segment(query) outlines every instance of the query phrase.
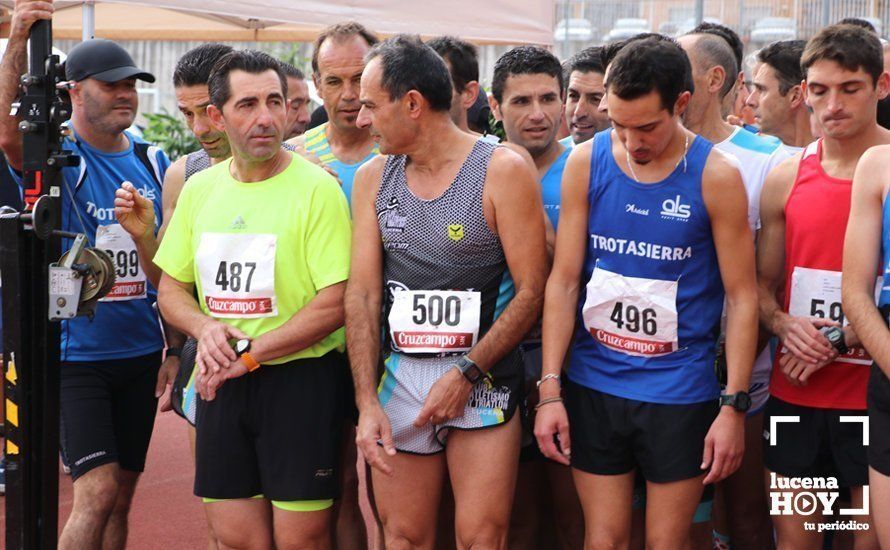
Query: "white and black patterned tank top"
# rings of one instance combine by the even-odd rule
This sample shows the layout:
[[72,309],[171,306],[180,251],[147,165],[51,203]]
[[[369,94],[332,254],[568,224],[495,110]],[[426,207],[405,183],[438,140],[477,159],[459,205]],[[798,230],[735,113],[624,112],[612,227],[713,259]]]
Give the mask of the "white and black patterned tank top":
[[405,290],[467,290],[481,292],[481,313],[479,327],[479,339],[485,334],[512,298],[514,292],[500,238],[488,226],[483,211],[483,189],[490,160],[498,145],[478,139],[450,187],[436,199],[420,200],[408,188],[405,170],[406,156],[389,156],[385,164],[375,205],[384,248],[384,275],[386,284],[385,319],[389,317],[394,292]]
[[[187,181],[190,177],[196,173],[211,167],[211,159],[207,152],[203,149],[200,150],[189,153],[186,157],[185,166],[184,181]],[[287,143],[282,143],[282,147],[292,152],[296,150],[294,146]]]

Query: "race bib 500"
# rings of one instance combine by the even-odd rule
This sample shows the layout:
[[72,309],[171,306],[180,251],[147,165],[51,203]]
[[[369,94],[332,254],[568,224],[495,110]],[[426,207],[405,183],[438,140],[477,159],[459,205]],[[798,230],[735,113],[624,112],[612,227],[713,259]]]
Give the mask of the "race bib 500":
[[396,348],[406,353],[444,353],[468,351],[474,346],[478,338],[481,310],[481,296],[479,292],[471,291],[443,291],[439,290],[421,291],[402,290],[393,292],[393,304],[388,317],[391,338]]

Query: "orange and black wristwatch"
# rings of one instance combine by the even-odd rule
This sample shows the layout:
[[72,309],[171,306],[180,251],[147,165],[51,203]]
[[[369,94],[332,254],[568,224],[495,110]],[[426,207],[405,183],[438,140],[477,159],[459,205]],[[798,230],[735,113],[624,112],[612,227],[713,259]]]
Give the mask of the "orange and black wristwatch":
[[233,347],[238,358],[241,359],[247,368],[248,372],[252,372],[259,368],[260,364],[251,356],[249,352],[251,348],[251,341],[247,338],[236,341]]

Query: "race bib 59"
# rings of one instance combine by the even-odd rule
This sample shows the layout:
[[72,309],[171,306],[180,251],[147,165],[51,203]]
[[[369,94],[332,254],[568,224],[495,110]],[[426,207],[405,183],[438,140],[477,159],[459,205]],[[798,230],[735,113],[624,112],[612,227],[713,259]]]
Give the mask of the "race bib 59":
[[[849,324],[843,312],[841,301],[841,290],[842,276],[841,272],[800,267],[795,267],[792,276],[789,303],[789,315],[803,317],[814,317],[831,319],[845,326]],[[838,357],[836,361],[857,364],[870,365],[872,361],[868,353],[861,347],[852,348],[845,354]],[[875,293],[876,299],[880,291],[880,279],[877,280]]]

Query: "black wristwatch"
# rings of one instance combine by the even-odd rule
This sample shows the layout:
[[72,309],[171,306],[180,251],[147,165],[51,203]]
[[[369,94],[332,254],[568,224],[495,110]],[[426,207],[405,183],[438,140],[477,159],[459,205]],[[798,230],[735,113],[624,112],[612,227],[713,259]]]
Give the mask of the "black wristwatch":
[[470,359],[465,355],[457,360],[455,366],[472,386],[474,385],[485,376],[485,373]]
[[251,348],[251,340],[246,338],[237,340],[233,346],[234,351],[239,358],[245,353],[249,352]]
[[835,326],[820,328],[820,332],[827,338],[829,342],[841,355],[846,354],[849,350],[845,342],[845,337],[842,329]]
[[733,394],[722,394],[719,401],[720,406],[732,406],[736,411],[745,412],[749,410],[751,405],[751,399],[748,393],[743,391]]
[[166,351],[166,357],[181,357],[182,352],[182,348],[180,347],[168,347]]

